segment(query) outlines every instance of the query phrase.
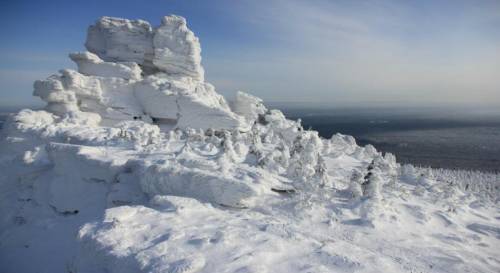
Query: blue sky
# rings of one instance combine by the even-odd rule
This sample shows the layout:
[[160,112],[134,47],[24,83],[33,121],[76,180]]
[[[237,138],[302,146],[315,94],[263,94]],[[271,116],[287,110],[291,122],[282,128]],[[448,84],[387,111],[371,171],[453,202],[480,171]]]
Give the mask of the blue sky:
[[479,105],[500,106],[500,1],[444,1],[440,0],[402,1],[328,1],[324,0],[224,1],[165,0],[77,1],[18,1],[3,1],[0,5],[0,59],[0,105],[24,105],[40,102],[31,96],[33,81],[56,73],[59,69],[75,67],[67,57],[69,52],[82,51],[88,25],[103,15],[147,20],[156,26],[163,15],[176,14],[186,17],[189,26],[201,40],[203,61],[208,81],[214,84],[219,92],[230,98],[236,90],[243,90],[271,101],[298,102],[337,106],[394,105]]

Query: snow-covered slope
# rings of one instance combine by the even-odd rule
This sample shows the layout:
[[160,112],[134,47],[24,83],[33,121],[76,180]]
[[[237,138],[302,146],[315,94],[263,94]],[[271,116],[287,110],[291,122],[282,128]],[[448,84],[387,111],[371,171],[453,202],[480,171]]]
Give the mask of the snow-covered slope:
[[74,53],[69,57],[78,64],[78,71],[66,70],[35,84],[35,95],[48,102],[44,111],[24,110],[10,117],[4,125],[0,144],[0,272],[496,272],[500,270],[500,247],[499,175],[472,172],[424,169],[399,165],[391,154],[382,155],[371,146],[359,147],[352,137],[338,134],[328,139],[319,138],[317,132],[304,130],[299,122],[286,119],[280,111],[267,109],[259,98],[238,91],[231,105],[204,80],[199,41],[187,27],[185,18],[169,15],[155,28],[145,21],[103,17],[89,28],[86,46],[89,52]]

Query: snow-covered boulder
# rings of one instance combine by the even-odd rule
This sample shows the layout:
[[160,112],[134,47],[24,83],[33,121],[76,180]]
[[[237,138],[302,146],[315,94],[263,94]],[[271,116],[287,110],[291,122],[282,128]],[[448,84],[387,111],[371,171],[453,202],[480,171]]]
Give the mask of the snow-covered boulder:
[[177,122],[177,127],[182,128],[197,128],[206,129],[210,128],[217,129],[239,129],[246,130],[247,126],[244,118],[232,112],[224,98],[216,92],[214,87],[211,84],[199,82],[190,77],[167,76],[161,72],[147,77],[142,81],[135,85],[135,95],[143,108],[145,113],[154,118],[160,121],[173,121]]
[[86,44],[88,50],[96,54],[104,60],[114,62],[135,62],[145,67],[147,71],[153,72],[158,70],[166,73],[191,77],[202,82],[204,81],[204,71],[201,65],[201,47],[198,39],[191,30],[188,29],[186,21],[183,17],[172,15],[163,18],[160,26],[153,29],[149,23],[141,20],[131,20],[109,17],[103,17],[97,21],[95,25],[89,27]]
[[96,55],[92,53],[88,52],[79,52],[75,53],[72,53],[68,56],[78,65],[78,72],[82,73],[82,74],[91,76],[112,77],[117,77],[119,78],[136,80],[140,79],[142,70],[135,62],[119,62],[121,63],[106,62],[101,59]]
[[33,95],[39,97],[47,103],[46,109],[51,112],[58,114],[63,114],[67,112],[77,111],[78,109],[76,96],[74,92],[67,91],[62,81],[62,75],[53,75],[45,80],[41,80],[35,81],[34,86],[34,90]]
[[153,46],[152,42],[153,32],[151,25],[147,22],[142,20],[132,20],[110,17],[102,17],[93,25],[88,28],[87,39],[85,45],[88,51],[94,53],[104,60],[110,62],[135,62],[146,67],[152,68],[153,50]]
[[201,65],[201,47],[198,39],[191,30],[187,28],[186,20],[182,17],[173,15],[171,16],[165,16],[162,20],[161,25],[155,29],[153,40],[154,55],[153,60],[155,67],[170,74],[183,75],[188,76],[200,81],[204,81],[204,71]]
[[232,108],[234,112],[246,118],[247,122],[252,123],[256,121],[260,115],[266,114],[267,109],[264,105],[262,99],[240,91],[238,91],[235,100],[232,105]]
[[73,70],[67,69],[60,71],[60,74],[53,75],[47,79],[36,81],[34,85],[34,95],[39,97],[48,103],[46,110],[61,115],[71,112],[83,111],[96,113],[102,116],[105,121],[112,121],[105,124],[112,124],[122,120],[129,120],[142,118],[144,112],[134,96],[133,89],[134,83],[123,78],[113,77],[88,76]]

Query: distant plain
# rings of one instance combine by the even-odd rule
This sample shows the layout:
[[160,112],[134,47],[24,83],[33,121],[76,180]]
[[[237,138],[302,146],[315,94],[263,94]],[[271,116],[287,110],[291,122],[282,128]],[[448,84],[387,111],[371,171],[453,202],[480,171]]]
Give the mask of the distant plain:
[[316,108],[294,107],[282,108],[287,117],[294,119],[301,118],[304,128],[317,130],[321,136],[328,138],[333,134],[340,133],[354,136],[359,144],[363,145],[370,144],[374,145],[378,150],[395,154],[399,163],[409,163],[419,166],[439,168],[476,170],[494,172],[500,172],[500,114],[495,109],[445,108],[334,108],[320,107]]

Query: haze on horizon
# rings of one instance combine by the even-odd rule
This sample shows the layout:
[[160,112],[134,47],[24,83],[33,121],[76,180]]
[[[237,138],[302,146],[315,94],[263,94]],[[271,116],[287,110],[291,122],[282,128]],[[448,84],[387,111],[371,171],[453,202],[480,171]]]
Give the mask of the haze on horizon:
[[430,105],[500,107],[500,1],[489,0],[475,1],[322,1],[277,0],[273,1],[237,1],[151,0],[148,7],[141,1],[33,1],[23,0],[0,4],[1,35],[0,50],[0,106],[26,105],[42,102],[31,96],[33,80],[45,78],[60,68],[75,67],[67,58],[67,53],[84,50],[86,27],[103,15],[146,20],[157,26],[160,15],[176,14],[186,17],[190,27],[200,39],[207,80],[215,85],[218,91],[230,99],[236,90],[243,90],[269,101],[299,103],[314,105],[342,105],[359,106],[374,105],[423,106]]

